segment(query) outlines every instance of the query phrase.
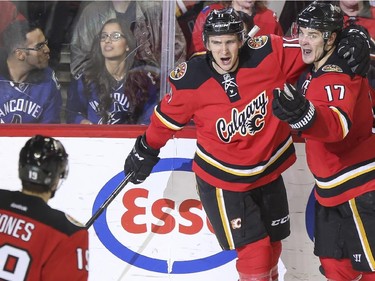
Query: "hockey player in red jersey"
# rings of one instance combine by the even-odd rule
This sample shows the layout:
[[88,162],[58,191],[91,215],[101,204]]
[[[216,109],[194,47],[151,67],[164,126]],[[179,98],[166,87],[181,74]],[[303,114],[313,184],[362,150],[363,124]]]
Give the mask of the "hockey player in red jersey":
[[306,140],[306,152],[308,165],[315,178],[315,196],[317,200],[315,211],[314,253],[319,257],[327,279],[333,281],[375,280],[375,147],[375,136],[372,132],[373,118],[369,84],[366,78],[354,74],[343,59],[336,54],[337,41],[342,32],[343,22],[343,14],[338,6],[321,2],[311,4],[298,15],[299,38],[304,62],[312,66],[299,92],[287,83],[283,88],[274,90],[273,112],[278,118],[286,122]]
[[203,31],[205,20],[209,13],[211,11],[215,9],[222,9],[230,6],[239,12],[241,12],[247,15],[245,22],[252,28],[252,26],[257,25],[260,29],[257,35],[263,35],[274,34],[282,36],[283,34],[282,28],[279,22],[275,12],[268,8],[265,1],[233,0],[231,1],[220,1],[212,3],[203,8],[203,9],[199,14],[196,19],[192,33],[192,43],[188,51],[188,58],[189,58],[202,52],[206,51],[202,38]]
[[281,173],[291,166],[296,159],[289,126],[272,115],[272,92],[274,88],[281,87],[287,81],[293,83],[306,66],[302,61],[301,52],[297,40],[286,40],[276,35],[262,36],[255,38],[250,38],[244,43],[244,27],[242,21],[233,8],[220,10],[213,10],[206,19],[203,39],[208,52],[181,64],[169,74],[171,91],[155,109],[151,122],[144,135],[138,137],[132,150],[126,159],[124,169],[126,174],[133,172],[132,182],[138,184],[145,180],[158,160],[159,149],[178,131],[193,120],[196,126],[197,138],[197,148],[193,164],[200,199],[221,247],[226,250],[236,250],[238,257],[236,265],[241,281],[269,281],[278,279],[277,263],[281,253],[281,240],[289,235],[290,227],[287,197]]
[[20,152],[19,165],[19,176],[22,182],[22,191],[0,190],[0,280],[35,281],[64,281],[71,280],[82,281],[88,279],[88,230],[68,215],[60,211],[50,208],[47,203],[49,199],[53,197],[61,182],[68,174],[68,155],[60,141],[53,138],[38,135],[28,140]]

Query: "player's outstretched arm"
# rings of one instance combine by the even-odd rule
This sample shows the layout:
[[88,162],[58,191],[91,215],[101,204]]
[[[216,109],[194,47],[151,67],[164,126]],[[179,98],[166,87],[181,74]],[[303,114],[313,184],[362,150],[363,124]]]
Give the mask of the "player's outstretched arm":
[[366,76],[369,70],[370,66],[370,47],[371,42],[370,37],[367,31],[364,27],[357,25],[351,25],[343,29],[337,50],[338,55],[346,59],[353,72],[357,74],[362,76]]
[[124,167],[124,171],[126,175],[133,172],[133,176],[130,178],[130,182],[137,184],[142,183],[150,174],[153,168],[158,162],[160,158],[158,157],[159,151],[152,148],[147,144],[145,135],[140,135],[137,139],[133,148],[127,157],[125,163]]
[[292,129],[300,131],[307,129],[311,126],[315,119],[316,115],[314,105],[309,101],[301,94],[290,84],[285,84],[283,90],[278,88],[274,89],[273,92],[274,98],[272,103],[272,107],[273,113],[276,117],[283,121],[288,122]]

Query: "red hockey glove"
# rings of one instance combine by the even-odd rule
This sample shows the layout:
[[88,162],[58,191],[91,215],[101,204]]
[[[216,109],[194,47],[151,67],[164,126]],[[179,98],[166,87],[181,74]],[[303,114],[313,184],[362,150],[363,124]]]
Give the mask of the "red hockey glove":
[[273,98],[272,106],[273,114],[278,118],[283,121],[288,122],[292,129],[301,131],[306,129],[311,126],[315,119],[315,109],[312,103],[309,101],[302,95],[290,84],[284,84],[284,90],[277,88],[273,90],[274,100]]
[[337,51],[338,55],[346,59],[353,72],[357,74],[365,77],[370,67],[370,45],[371,40],[366,29],[364,27],[357,25],[350,25],[344,29],[341,35],[341,39],[338,45]]
[[125,162],[124,171],[127,176],[130,172],[134,172],[133,176],[130,178],[130,182],[137,184],[142,183],[150,174],[153,168],[158,162],[161,159],[158,157],[159,151],[152,148],[147,144],[145,136],[146,135],[138,136],[138,137],[132,150],[129,154]]

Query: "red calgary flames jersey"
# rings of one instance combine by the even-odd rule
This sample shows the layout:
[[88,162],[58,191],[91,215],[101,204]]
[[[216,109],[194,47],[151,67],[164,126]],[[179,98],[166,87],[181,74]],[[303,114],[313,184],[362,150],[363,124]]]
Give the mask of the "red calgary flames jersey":
[[88,231],[62,212],[51,208],[39,197],[31,196],[15,191],[0,190],[0,280],[35,281],[68,281],[80,281],[87,280],[88,276]]
[[375,190],[375,136],[372,132],[373,119],[369,85],[367,79],[357,75],[352,74],[345,60],[339,58],[334,53],[319,70],[308,75],[306,80],[302,87],[303,94],[314,104],[316,111],[316,118],[311,128],[302,132],[301,136],[306,138],[306,154],[309,167],[316,179],[316,198],[323,206],[335,206],[371,190]]
[[165,97],[157,107],[151,119],[151,123],[146,132],[146,140],[151,147],[161,148],[174,133],[193,120],[197,130],[197,149],[193,164],[193,171],[204,180],[213,185],[225,189],[239,191],[248,190],[273,181],[287,168],[295,161],[294,147],[291,138],[289,126],[273,116],[271,107],[274,88],[283,86],[285,81],[294,82],[305,66],[302,61],[299,45],[295,41],[285,41],[282,37],[272,35],[256,37],[247,41],[240,51],[239,67],[235,72],[222,75],[217,73],[212,67],[209,54],[196,57],[179,65],[170,75],[171,92]]

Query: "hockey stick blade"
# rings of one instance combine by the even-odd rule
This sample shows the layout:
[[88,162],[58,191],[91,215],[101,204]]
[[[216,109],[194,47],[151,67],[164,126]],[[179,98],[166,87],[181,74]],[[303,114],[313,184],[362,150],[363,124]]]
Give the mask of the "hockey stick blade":
[[110,195],[99,208],[95,213],[88,221],[85,226],[88,229],[94,222],[102,213],[114,199],[128,183],[134,172],[130,172],[120,183]]

